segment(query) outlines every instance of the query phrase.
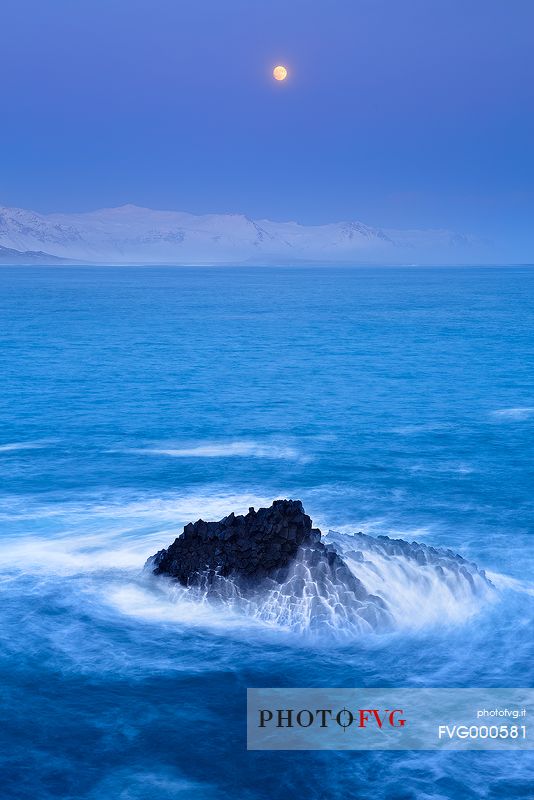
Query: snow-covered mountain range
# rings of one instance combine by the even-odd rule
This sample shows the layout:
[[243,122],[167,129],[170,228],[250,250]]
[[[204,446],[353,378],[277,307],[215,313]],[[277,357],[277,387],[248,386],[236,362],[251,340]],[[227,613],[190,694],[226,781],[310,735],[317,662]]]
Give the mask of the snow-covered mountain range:
[[384,230],[353,221],[310,226],[295,223],[253,219],[239,214],[194,215],[186,212],[161,211],[127,205],[85,213],[65,213],[43,214],[16,208],[0,207],[0,263],[57,263],[61,261],[91,264],[285,264],[302,263],[413,264],[468,263],[477,260],[479,247],[474,238],[444,230]]

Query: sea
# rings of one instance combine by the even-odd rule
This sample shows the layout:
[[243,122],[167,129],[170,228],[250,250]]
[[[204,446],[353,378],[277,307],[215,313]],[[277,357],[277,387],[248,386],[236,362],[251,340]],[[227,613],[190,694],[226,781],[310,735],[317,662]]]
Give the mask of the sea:
[[[532,752],[379,752],[247,751],[245,715],[247,687],[530,687],[534,677],[534,268],[167,267],[60,267],[0,268],[0,695],[0,795],[10,800],[374,800],[505,800],[534,798]],[[384,565],[381,579],[399,608],[393,629],[308,631],[265,616],[167,590],[143,568],[147,558],[176,539],[187,522],[246,512],[281,498],[299,499],[321,532],[363,533],[448,549],[484,569],[495,590],[469,599]]]

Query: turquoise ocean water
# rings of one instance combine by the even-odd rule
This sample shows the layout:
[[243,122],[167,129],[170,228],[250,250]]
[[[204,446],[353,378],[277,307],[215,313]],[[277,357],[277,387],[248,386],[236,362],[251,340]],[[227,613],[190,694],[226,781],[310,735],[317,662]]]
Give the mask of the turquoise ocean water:
[[[534,269],[21,268],[0,269],[0,630],[2,790],[8,798],[43,800],[169,800],[176,798],[262,800],[301,796],[314,800],[460,800],[534,797],[530,753],[257,753],[245,751],[245,689],[250,686],[374,686],[499,687],[532,686],[534,647],[533,465],[534,461]],[[215,519],[279,497],[299,498],[319,528],[397,537],[451,548],[488,571],[497,588],[494,599],[466,604],[460,596],[449,615],[407,579],[395,587],[412,611],[393,632],[311,638],[259,620],[159,593],[141,571],[146,558],[171,542],[189,520]]]

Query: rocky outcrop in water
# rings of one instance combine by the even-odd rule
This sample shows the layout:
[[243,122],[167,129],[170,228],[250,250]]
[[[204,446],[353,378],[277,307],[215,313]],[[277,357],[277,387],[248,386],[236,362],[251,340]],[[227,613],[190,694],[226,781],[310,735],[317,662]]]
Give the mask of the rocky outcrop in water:
[[305,514],[301,501],[295,500],[276,500],[270,508],[250,509],[247,515],[236,516],[232,513],[218,522],[206,522],[202,520],[186,525],[183,532],[168,549],[160,551],[153,558],[153,571],[176,579],[183,585],[190,585],[198,581],[199,575],[216,574],[222,577],[236,576],[252,580],[258,580],[287,567],[295,558],[300,547],[305,545],[321,551],[326,548],[320,543],[321,531],[313,528],[311,518]]
[[349,636],[370,630],[386,630],[462,620],[474,613],[493,588],[482,570],[451,551],[383,536],[373,537],[360,533],[349,535],[332,532],[323,538],[298,500],[276,500],[270,508],[250,509],[247,515],[231,514],[218,522],[199,521],[186,525],[183,532],[171,545],[148,560],[147,568],[157,575],[171,579],[171,583],[161,584],[170,591],[194,602],[207,600],[264,622],[299,631],[335,631],[336,635]]
[[382,535],[375,537],[358,532],[352,535],[343,534],[330,530],[325,538],[326,543],[333,545],[343,558],[349,558],[362,563],[372,555],[382,556],[389,559],[400,558],[405,565],[412,563],[422,567],[428,567],[441,577],[445,575],[445,570],[462,577],[472,589],[475,589],[475,582],[478,578],[483,584],[492,587],[493,585],[486,575],[485,570],[481,569],[473,562],[467,560],[451,550],[440,547],[429,546],[415,541],[410,542],[400,539],[395,539]]
[[168,548],[159,552],[148,561],[147,566],[157,575],[167,576],[193,592],[194,597],[220,601],[262,620],[301,630],[329,627],[359,630],[363,627],[388,626],[389,615],[381,598],[369,594],[362,583],[351,571],[333,545],[325,545],[321,540],[321,531],[314,529],[299,500],[276,500],[270,508],[251,509],[243,517],[231,514],[218,522],[199,521],[185,526],[184,531]]

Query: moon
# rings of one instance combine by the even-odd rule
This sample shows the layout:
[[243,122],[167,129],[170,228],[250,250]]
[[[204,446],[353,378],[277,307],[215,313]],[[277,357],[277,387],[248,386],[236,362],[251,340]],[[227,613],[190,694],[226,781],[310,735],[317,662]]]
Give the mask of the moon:
[[280,81],[284,81],[287,77],[288,73],[286,68],[282,65],[277,65],[273,70],[273,76],[275,80]]

